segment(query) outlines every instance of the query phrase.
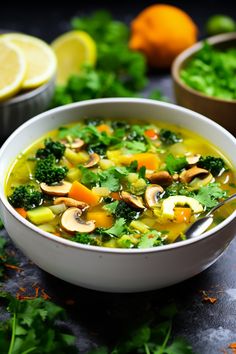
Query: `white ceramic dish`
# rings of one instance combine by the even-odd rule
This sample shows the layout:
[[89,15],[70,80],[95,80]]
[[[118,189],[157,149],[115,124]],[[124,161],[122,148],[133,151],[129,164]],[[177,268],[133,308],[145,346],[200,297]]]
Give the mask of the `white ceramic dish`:
[[234,166],[236,166],[236,139],[222,127],[199,114],[175,105],[144,99],[125,99],[102,99],[82,102],[61,107],[41,114],[25,123],[10,136],[0,150],[0,213],[7,231],[14,242],[28,257],[44,270],[66,281],[85,287],[102,291],[117,292],[132,292],[143,291],[165,287],[182,281],[199,273],[214,263],[227,247],[235,235],[236,221],[236,211],[229,217],[212,230],[194,239],[155,248],[142,250],[134,249],[111,249],[78,244],[55,236],[41,230],[26,220],[21,218],[8,202],[4,192],[4,184],[7,171],[18,154],[45,133],[61,125],[87,117],[102,117],[152,119],[162,120],[185,127],[203,136],[216,145],[230,158]]

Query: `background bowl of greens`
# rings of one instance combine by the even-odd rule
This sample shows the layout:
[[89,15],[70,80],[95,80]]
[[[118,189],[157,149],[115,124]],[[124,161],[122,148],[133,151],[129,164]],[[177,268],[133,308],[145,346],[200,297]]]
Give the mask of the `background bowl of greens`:
[[172,75],[174,86],[174,90],[177,103],[187,108],[191,109],[207,116],[226,128],[235,135],[236,131],[236,51],[236,32],[231,33],[222,34],[208,38],[206,41],[199,42],[190,48],[181,53],[175,60],[172,66]]
[[6,229],[15,244],[33,261],[44,270],[64,280],[80,286],[101,291],[116,292],[135,292],[161,288],[180,282],[197,274],[207,268],[217,260],[235,236],[236,216],[236,210],[214,228],[195,238],[156,247],[138,249],[110,248],[78,243],[49,233],[39,228],[20,216],[8,201],[5,188],[6,176],[13,161],[29,146],[48,132],[61,126],[78,121],[87,117],[94,118],[98,117],[130,120],[134,118],[145,121],[161,121],[185,128],[200,135],[214,145],[228,157],[234,167],[236,164],[236,156],[234,152],[236,147],[236,139],[221,126],[199,114],[179,106],[147,99],[123,98],[110,98],[85,101],[64,106],[45,112],[26,122],[11,135],[1,148],[0,155],[1,170],[0,175],[0,213]]

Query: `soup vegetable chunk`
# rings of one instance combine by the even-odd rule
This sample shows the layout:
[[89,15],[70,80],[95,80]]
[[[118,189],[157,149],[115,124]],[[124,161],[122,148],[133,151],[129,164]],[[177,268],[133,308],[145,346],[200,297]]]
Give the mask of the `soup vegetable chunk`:
[[[106,247],[129,248],[140,248],[156,247],[185,239],[184,233],[191,223],[202,216],[219,202],[236,191],[235,176],[232,167],[225,157],[213,146],[198,136],[185,130],[162,123],[155,124],[151,122],[93,119],[87,119],[71,125],[64,126],[47,134],[20,155],[11,168],[7,179],[6,190],[9,201],[19,214],[43,230],[78,243]],[[233,204],[220,209],[215,219],[215,225],[227,217],[233,210]]]

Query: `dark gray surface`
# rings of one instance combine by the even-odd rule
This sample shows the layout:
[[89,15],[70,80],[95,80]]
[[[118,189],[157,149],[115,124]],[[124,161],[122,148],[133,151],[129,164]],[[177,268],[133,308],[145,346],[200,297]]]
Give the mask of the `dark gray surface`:
[[[194,352],[201,354],[214,354],[221,353],[224,348],[231,354],[228,344],[236,341],[236,240],[234,240],[221,258],[209,269],[194,278],[172,287],[157,291],[135,294],[111,294],[101,293],[80,288],[69,284],[52,276],[41,270],[15,249],[22,272],[9,271],[4,288],[14,294],[23,286],[33,293],[32,284],[37,284],[47,292],[56,303],[66,308],[69,318],[67,323],[77,337],[77,344],[81,354],[85,354],[88,350],[97,345],[114,343],[120,329],[131,323],[136,323],[149,313],[155,315],[160,307],[172,300],[176,301],[179,311],[174,323],[173,332],[174,336],[183,336],[192,344]],[[68,21],[74,14],[87,12],[92,9],[103,7],[113,11],[118,18],[129,19],[148,4],[154,3],[154,1],[144,1],[128,2],[125,6],[118,4],[116,9],[114,2],[103,1],[99,2],[92,1],[79,5],[72,5],[68,2],[66,8],[59,4],[43,6],[33,3],[26,8],[20,3],[12,5],[5,4],[0,13],[0,19],[1,27],[37,35],[45,39],[51,40],[60,33],[69,29]],[[183,1],[166,1],[172,4],[176,4],[188,11],[199,25],[203,24],[208,16],[215,12],[233,14],[236,6],[235,1],[208,1],[203,2]],[[158,73],[152,76],[147,92],[152,88],[161,88],[164,94],[172,98],[171,82],[169,73]],[[217,302],[213,304],[202,302],[202,290],[207,291],[211,297],[217,297]],[[0,234],[8,238],[4,229]],[[68,305],[68,300],[73,300],[74,304]],[[14,246],[10,243],[10,248],[14,250]]]

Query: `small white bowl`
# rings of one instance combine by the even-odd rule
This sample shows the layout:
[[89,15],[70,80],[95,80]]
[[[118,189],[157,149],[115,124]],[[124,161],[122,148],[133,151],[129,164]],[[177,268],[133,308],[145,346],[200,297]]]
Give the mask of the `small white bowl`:
[[25,123],[11,135],[0,150],[0,212],[6,229],[15,244],[33,261],[44,270],[66,281],[88,288],[102,291],[115,292],[135,292],[155,289],[165,287],[180,282],[197,274],[207,268],[218,259],[234,237],[236,224],[236,211],[215,228],[196,238],[160,247],[145,249],[112,249],[79,244],[53,235],[41,230],[20,216],[9,203],[4,192],[6,173],[18,154],[45,133],[62,125],[88,117],[103,117],[148,119],[161,120],[182,126],[199,134],[206,138],[215,145],[230,158],[234,166],[236,166],[236,139],[221,126],[199,114],[184,108],[167,103],[160,102],[144,99],[114,98],[85,101],[57,108],[41,114]]
[[22,92],[15,96],[7,100],[0,103],[0,114],[1,136],[1,140],[5,140],[14,130],[26,121],[31,118],[40,113],[45,111],[49,107],[55,88],[55,76],[51,80],[40,86],[36,88],[26,92]]

